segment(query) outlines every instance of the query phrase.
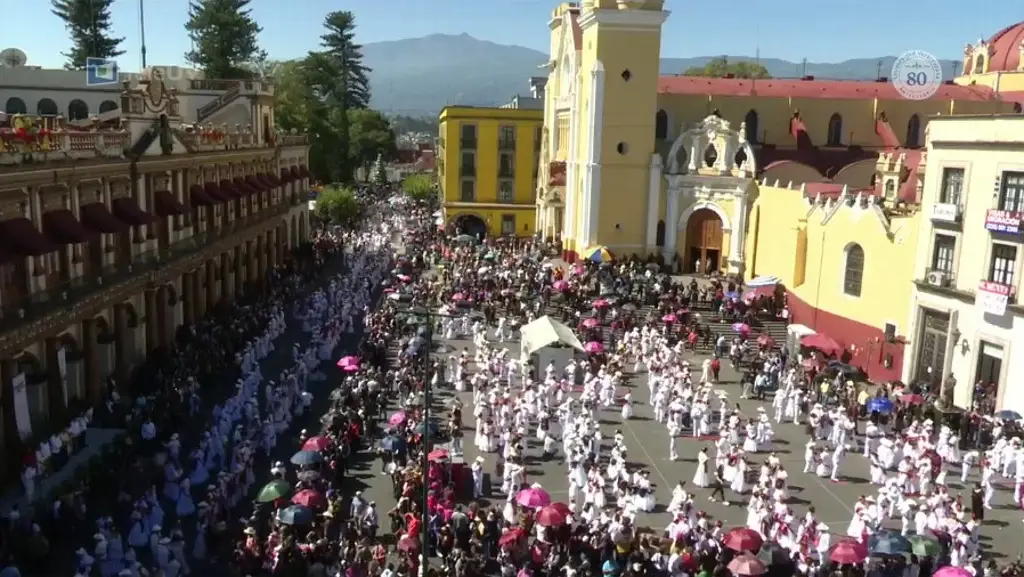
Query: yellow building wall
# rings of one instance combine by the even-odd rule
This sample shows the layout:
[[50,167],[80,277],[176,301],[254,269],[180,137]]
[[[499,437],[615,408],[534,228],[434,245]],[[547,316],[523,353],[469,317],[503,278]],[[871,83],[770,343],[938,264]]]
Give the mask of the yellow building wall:
[[747,277],[766,276],[778,276],[786,287],[794,287],[799,279],[798,270],[802,255],[798,254],[799,239],[806,229],[807,217],[810,207],[800,191],[783,187],[759,186],[749,207],[748,227],[745,245],[746,264],[749,272]]
[[[440,137],[444,144],[439,156],[445,167],[442,186],[446,219],[449,223],[462,214],[472,214],[482,219],[487,225],[489,234],[501,235],[502,215],[516,215],[516,234],[520,236],[532,235],[534,230],[536,183],[534,179],[537,153],[540,143],[536,138],[536,131],[543,125],[543,111],[537,110],[468,107],[447,107],[440,113]],[[513,176],[514,195],[512,203],[498,202],[499,158],[504,151],[499,150],[499,135],[501,126],[515,127],[516,144],[514,153]],[[474,202],[463,202],[461,198],[462,168],[462,154],[461,141],[462,127],[467,124],[475,125],[476,130]]]
[[992,73],[963,75],[953,80],[960,85],[969,85],[974,84],[991,87],[998,92],[1013,92],[1024,91],[1024,72],[1019,72],[1010,71],[1006,72],[996,72]]

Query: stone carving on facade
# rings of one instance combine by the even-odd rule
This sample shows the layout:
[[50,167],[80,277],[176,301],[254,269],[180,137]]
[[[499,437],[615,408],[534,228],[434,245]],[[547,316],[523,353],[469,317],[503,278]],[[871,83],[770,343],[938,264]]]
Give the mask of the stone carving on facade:
[[[743,177],[752,177],[756,170],[754,151],[745,137],[745,127],[742,123],[740,131],[732,130],[729,122],[714,114],[707,117],[690,129],[683,127],[673,144],[668,155],[668,174],[697,173],[711,175],[729,175]],[[683,149],[688,164],[683,168],[679,160],[679,153]]]

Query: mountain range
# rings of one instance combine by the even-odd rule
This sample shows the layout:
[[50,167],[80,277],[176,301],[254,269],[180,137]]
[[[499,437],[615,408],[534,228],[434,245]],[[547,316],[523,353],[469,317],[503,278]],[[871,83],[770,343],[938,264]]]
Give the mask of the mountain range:
[[[363,45],[364,64],[373,70],[369,75],[372,91],[372,107],[390,114],[435,117],[443,106],[456,104],[488,106],[505,104],[516,94],[529,95],[529,77],[545,74],[539,67],[549,60],[549,56],[537,50],[520,46],[499,44],[475,38],[467,34],[455,35],[435,34],[423,37],[370,43]],[[800,63],[770,58],[755,59],[775,78],[811,75],[823,79],[869,80],[889,75],[895,56],[852,59],[835,63],[810,62]],[[719,55],[685,58],[662,58],[660,64],[661,74],[680,74],[689,68],[702,66]],[[953,77],[961,62],[948,60],[942,62],[947,77]],[[756,61],[753,57],[725,55],[731,61]]]

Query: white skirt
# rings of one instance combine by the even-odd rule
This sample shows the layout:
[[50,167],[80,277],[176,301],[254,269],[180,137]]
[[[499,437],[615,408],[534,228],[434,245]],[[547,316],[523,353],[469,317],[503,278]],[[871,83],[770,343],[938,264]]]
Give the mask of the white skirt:
[[696,471],[692,480],[693,484],[699,487],[705,487],[709,486],[709,481],[706,466],[702,466],[698,465],[697,471]]

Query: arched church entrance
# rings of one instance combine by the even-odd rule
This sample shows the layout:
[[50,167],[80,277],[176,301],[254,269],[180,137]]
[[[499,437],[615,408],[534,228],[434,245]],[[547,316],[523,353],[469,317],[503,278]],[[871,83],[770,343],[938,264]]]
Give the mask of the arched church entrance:
[[487,233],[487,226],[483,219],[476,215],[472,214],[461,214],[456,217],[453,222],[457,234],[466,234],[474,237],[482,240]]
[[720,216],[714,210],[703,208],[693,212],[688,219],[685,238],[685,259],[684,266],[686,271],[704,274],[721,269],[723,234],[723,224]]

